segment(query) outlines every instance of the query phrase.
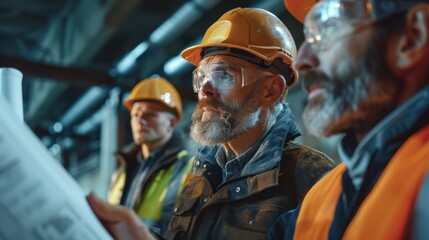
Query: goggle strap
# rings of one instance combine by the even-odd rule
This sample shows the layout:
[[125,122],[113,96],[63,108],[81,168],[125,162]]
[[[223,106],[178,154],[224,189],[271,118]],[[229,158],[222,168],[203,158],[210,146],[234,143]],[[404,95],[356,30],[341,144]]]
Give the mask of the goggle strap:
[[277,58],[270,64],[272,65],[279,70],[282,76],[285,77],[286,83],[289,87],[295,80],[295,76],[292,68],[291,65],[287,64],[285,64],[281,58]]
[[201,53],[201,59],[202,59],[209,56],[216,55],[227,55],[235,57],[240,58],[254,64],[264,68],[268,68],[270,65],[270,63],[254,55],[243,50],[234,48],[226,47],[208,47],[210,48],[205,48]]
[[412,7],[418,3],[422,2],[421,1],[409,0],[405,1],[397,1],[383,2],[377,3],[373,5],[374,9],[375,19],[378,20],[382,19],[395,14],[405,11],[409,10]]
[[293,71],[290,65],[283,62],[281,58],[277,58],[271,63],[268,62],[250,53],[243,50],[234,48],[226,47],[209,47],[201,50],[201,59],[209,56],[216,55],[227,55],[239,58],[254,64],[260,67],[267,69],[272,65],[277,68],[280,72],[286,79],[287,84],[294,82],[294,76]]

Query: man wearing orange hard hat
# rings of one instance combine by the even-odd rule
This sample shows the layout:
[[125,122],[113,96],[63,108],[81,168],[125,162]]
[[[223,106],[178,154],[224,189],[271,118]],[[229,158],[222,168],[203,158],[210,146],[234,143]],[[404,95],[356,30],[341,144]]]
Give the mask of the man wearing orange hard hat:
[[[267,239],[268,230],[280,215],[296,207],[307,191],[316,181],[335,165],[326,155],[294,141],[300,134],[299,130],[293,119],[293,115],[285,101],[287,89],[297,83],[297,74],[291,66],[296,53],[296,48],[293,38],[284,24],[274,15],[266,10],[255,8],[236,8],[227,12],[208,28],[201,43],[182,51],[182,57],[196,66],[192,76],[194,90],[198,95],[198,102],[192,118],[191,135],[197,143],[203,145],[197,152],[190,174],[179,197],[170,220],[169,228],[166,235],[166,239]],[[89,201],[95,213],[113,233],[116,238],[125,238],[131,235],[137,239],[150,238],[145,227],[134,222],[135,218],[124,210],[105,205],[91,197]],[[119,215],[126,218],[115,217]]]
[[156,75],[140,81],[132,90],[128,98],[124,100],[125,107],[129,110],[131,117],[131,125],[133,140],[132,146],[124,152],[118,152],[116,155],[119,161],[117,169],[113,175],[108,198],[110,204],[120,204],[135,210],[138,215],[151,230],[161,235],[165,233],[174,205],[182,187],[185,177],[191,166],[190,156],[185,148],[185,142],[183,137],[175,128],[182,117],[182,105],[181,98],[177,90],[168,80]]
[[303,86],[308,93],[308,101],[303,116],[306,128],[316,136],[345,135],[338,147],[342,163],[316,183],[305,197],[301,205],[293,213],[282,216],[270,233],[271,239],[429,239],[429,51],[429,0],[325,0],[321,1],[295,0],[285,0],[286,6],[293,15],[304,24],[305,41],[299,49],[294,65],[299,72]]

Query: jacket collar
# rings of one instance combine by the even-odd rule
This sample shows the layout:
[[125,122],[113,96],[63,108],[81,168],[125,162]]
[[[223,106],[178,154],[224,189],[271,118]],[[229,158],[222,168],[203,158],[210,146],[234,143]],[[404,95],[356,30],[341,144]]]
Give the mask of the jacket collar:
[[379,122],[368,134],[356,148],[350,157],[345,149],[350,148],[350,144],[354,144],[351,140],[350,142],[351,136],[346,135],[339,146],[339,155],[347,167],[348,172],[356,189],[359,189],[372,155],[376,150],[385,149],[394,141],[406,138],[423,126],[429,121],[428,117],[429,107],[429,87],[426,87],[396,109]]

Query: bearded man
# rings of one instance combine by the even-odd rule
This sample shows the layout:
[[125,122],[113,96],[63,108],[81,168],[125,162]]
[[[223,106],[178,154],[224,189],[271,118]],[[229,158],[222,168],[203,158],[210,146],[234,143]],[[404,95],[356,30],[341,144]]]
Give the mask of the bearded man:
[[237,8],[226,13],[208,29],[201,44],[188,48],[182,52],[182,57],[198,67],[193,71],[193,86],[199,100],[192,118],[191,135],[199,144],[204,145],[196,154],[191,176],[186,183],[178,200],[170,222],[169,231],[167,235],[169,239],[237,239],[241,238],[254,239],[266,239],[268,229],[275,221],[279,215],[292,209],[297,205],[314,182],[324,173],[333,167],[331,160],[321,153],[292,141],[301,134],[293,121],[292,113],[285,102],[287,89],[296,83],[297,77],[291,65],[296,49],[290,33],[278,18],[266,11],[259,9],[247,9]]
[[[196,109],[192,117],[191,136],[199,143],[204,146],[197,152],[192,168],[174,208],[166,238],[174,239],[266,239],[268,230],[280,215],[296,207],[311,186],[326,172],[333,168],[334,164],[326,155],[292,141],[301,134],[293,120],[293,116],[285,101],[287,89],[297,83],[297,75],[291,66],[296,50],[295,43],[287,28],[274,14],[261,9],[237,8],[227,12],[207,30],[201,44],[188,48],[182,52],[182,57],[198,67],[193,71],[193,87],[199,99]],[[150,239],[144,226],[134,222],[125,209],[117,209],[104,205],[90,196],[89,200],[94,211],[116,238],[121,238],[126,233],[134,239]]]
[[304,24],[305,41],[299,49],[294,65],[301,74],[303,84],[308,94],[308,102],[304,115],[306,126],[316,136],[345,135],[338,147],[341,163],[311,189],[294,213],[282,216],[269,235],[273,239],[429,239],[429,97],[428,65],[429,59],[429,0],[284,0],[289,11]]

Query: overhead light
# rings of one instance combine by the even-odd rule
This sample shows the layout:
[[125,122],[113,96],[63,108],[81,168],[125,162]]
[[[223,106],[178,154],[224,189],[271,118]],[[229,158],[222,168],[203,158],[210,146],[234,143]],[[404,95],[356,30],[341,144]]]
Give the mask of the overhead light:
[[173,35],[171,34],[177,35],[181,33],[191,25],[198,19],[202,16],[203,13],[199,11],[196,11],[195,3],[191,2],[188,2],[179,9],[174,13],[174,15],[167,20],[150,35],[150,41],[157,44],[162,44],[166,40],[170,40],[166,37]]
[[98,104],[102,98],[103,99],[106,96],[107,92],[107,90],[101,87],[92,87],[82,95],[78,101],[71,107],[69,109],[60,119],[59,122],[62,124],[63,128],[67,128],[72,125],[84,114],[85,114],[86,109],[89,109],[96,104]]
[[55,133],[59,133],[63,130],[63,126],[60,122],[56,122],[52,127],[52,131]]
[[264,9],[276,15],[280,14],[285,11],[285,9],[283,5],[283,2],[279,1],[260,1],[253,5],[252,6],[252,7]]
[[[176,56],[167,61],[164,65],[163,69],[166,74],[170,76],[181,74],[183,72],[188,68],[191,68],[193,65],[187,61],[182,58],[180,54]],[[190,43],[186,48],[188,47],[197,45],[201,43],[203,37],[201,36],[200,36]]]
[[138,45],[130,52],[117,64],[116,69],[118,73],[123,74],[127,72],[135,63],[138,57],[139,57],[148,49],[149,45],[149,43],[145,41],[146,42],[143,42]]
[[[74,128],[75,133],[82,135],[86,135],[92,131],[102,123],[103,119],[104,107],[101,107],[100,109],[95,112],[92,116]],[[119,87],[115,87],[109,91],[109,97],[106,101],[105,104],[111,106],[116,106],[119,102],[118,103],[120,93],[120,89]]]
[[83,122],[75,128],[75,133],[82,135],[85,135],[89,133],[93,130],[95,129],[95,127],[100,125],[102,121],[103,113],[102,115],[103,107],[96,112],[89,118],[85,121]]
[[185,60],[180,56],[175,56],[165,63],[163,69],[166,74],[170,76],[176,75],[182,72],[187,67],[193,66],[189,62]]

